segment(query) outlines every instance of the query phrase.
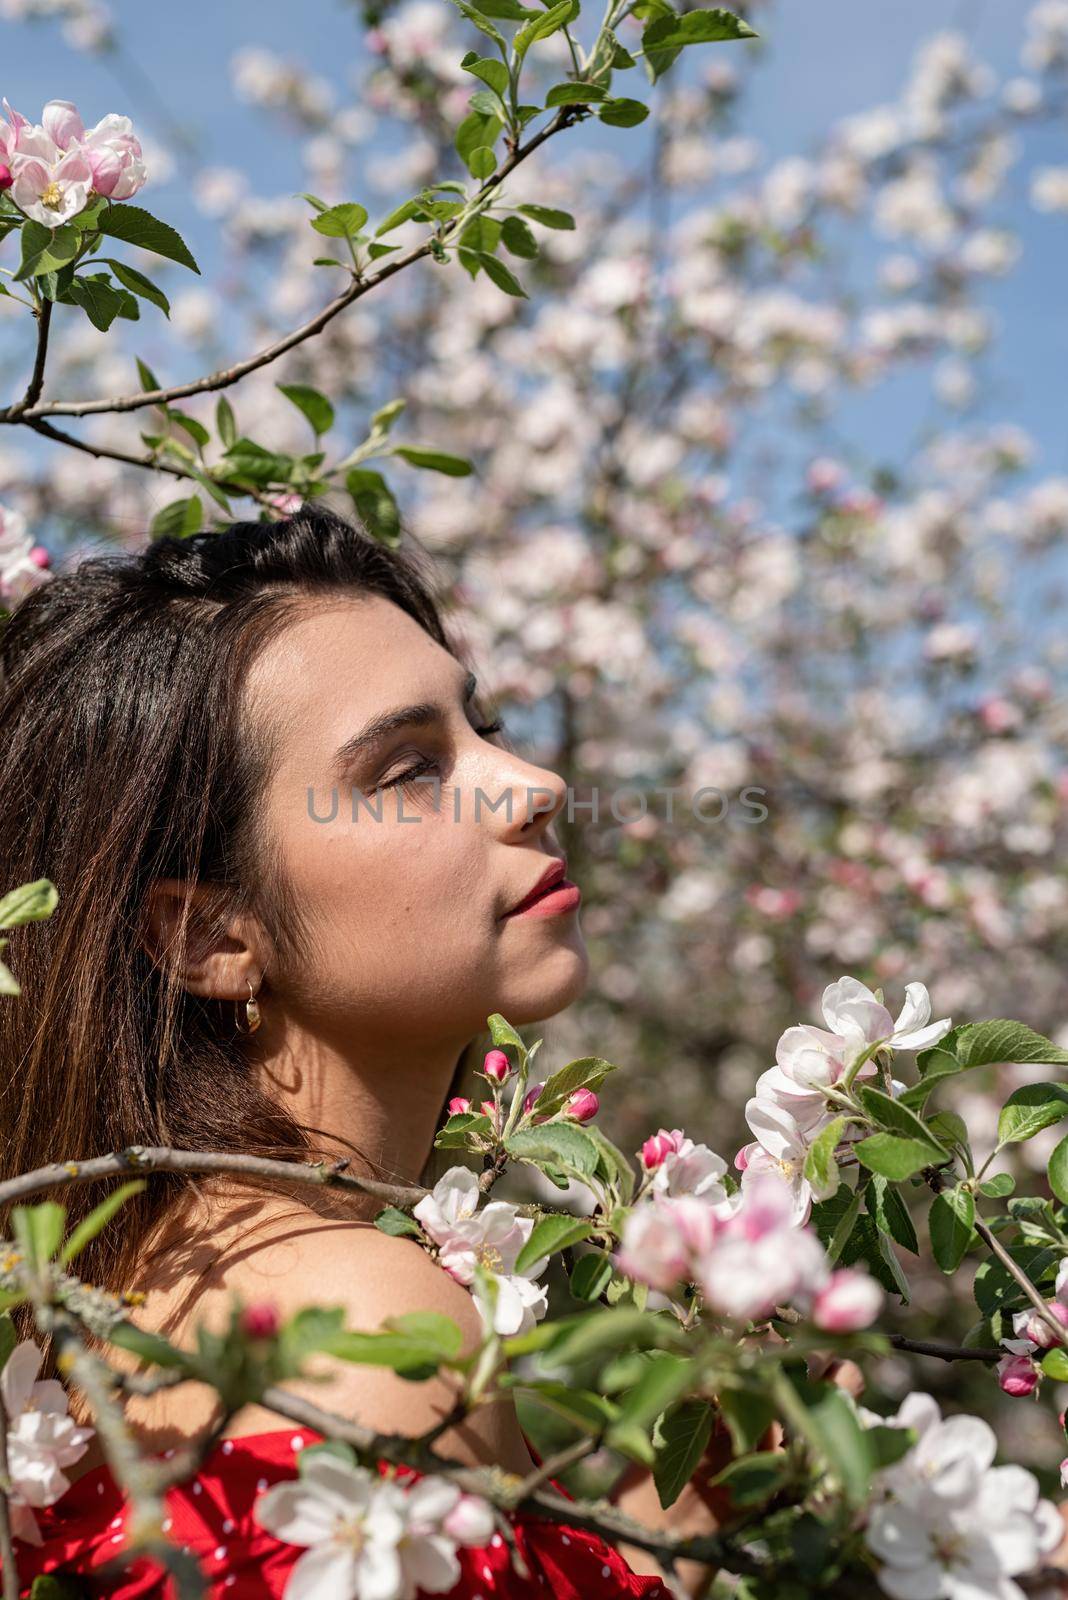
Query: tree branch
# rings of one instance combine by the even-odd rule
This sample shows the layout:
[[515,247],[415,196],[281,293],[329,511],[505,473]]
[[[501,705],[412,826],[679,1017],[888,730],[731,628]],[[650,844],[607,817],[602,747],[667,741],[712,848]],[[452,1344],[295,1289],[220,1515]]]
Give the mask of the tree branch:
[[[123,397],[91,401],[54,402],[42,405],[16,405],[0,410],[0,423],[28,423],[52,415],[81,416],[127,412],[229,387],[250,373],[268,365],[321,331],[340,313],[379,284],[432,253],[430,239],[400,257],[384,263],[371,278],[355,278],[349,288],[301,326],[249,358],[207,376],[165,389],[144,391]],[[564,106],[547,126],[512,153],[499,169],[489,177],[464,211],[451,221],[441,242],[450,240],[484,204],[515,168],[551,137],[588,114],[584,106]]]
[[160,1172],[243,1173],[313,1186],[363,1192],[400,1207],[415,1204],[428,1192],[422,1187],[387,1183],[351,1175],[340,1170],[346,1161],[335,1164],[294,1162],[236,1154],[176,1150],[171,1148],[133,1145],[119,1152],[85,1160],[53,1163],[0,1183],[0,1205],[7,1205],[43,1190],[137,1172]]

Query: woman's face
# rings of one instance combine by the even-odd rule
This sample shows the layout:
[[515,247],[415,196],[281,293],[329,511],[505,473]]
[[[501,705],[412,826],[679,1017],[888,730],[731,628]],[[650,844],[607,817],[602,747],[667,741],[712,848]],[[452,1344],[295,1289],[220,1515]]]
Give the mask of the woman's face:
[[[516,1024],[544,1019],[568,1005],[584,988],[589,963],[576,908],[507,916],[562,853],[549,824],[567,800],[564,779],[502,748],[493,735],[480,734],[478,700],[465,699],[467,670],[394,603],[372,594],[308,606],[258,656],[247,685],[254,714],[278,729],[278,755],[264,801],[267,825],[307,930],[293,970],[271,957],[265,980],[291,1021],[337,1039],[387,1044],[406,1039],[466,1044],[496,1010]],[[372,737],[345,752],[374,720],[416,705],[430,708],[426,717]]]

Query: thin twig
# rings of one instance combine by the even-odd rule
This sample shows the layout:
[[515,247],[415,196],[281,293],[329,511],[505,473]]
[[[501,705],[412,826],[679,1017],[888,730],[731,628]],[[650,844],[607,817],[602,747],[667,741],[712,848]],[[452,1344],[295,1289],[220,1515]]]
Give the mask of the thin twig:
[[16,417],[38,401],[43,388],[49,331],[53,304],[52,300],[46,297],[35,314],[38,320],[38,337],[34,368],[23,400],[11,409]]
[[1006,1354],[1003,1349],[984,1347],[971,1348],[930,1341],[915,1340],[895,1332],[882,1334],[894,1348],[908,1353],[927,1356],[949,1362],[973,1360],[991,1363],[999,1360]]

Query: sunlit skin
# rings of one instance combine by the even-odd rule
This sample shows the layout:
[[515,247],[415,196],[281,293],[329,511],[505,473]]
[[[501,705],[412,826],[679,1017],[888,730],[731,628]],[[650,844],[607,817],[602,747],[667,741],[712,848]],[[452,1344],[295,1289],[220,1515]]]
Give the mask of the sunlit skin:
[[[256,990],[263,1020],[249,1047],[276,1093],[301,1120],[349,1140],[388,1176],[418,1180],[457,1059],[495,1010],[519,1025],[550,1017],[570,1004],[586,986],[588,958],[577,909],[507,917],[562,851],[550,824],[567,801],[564,778],[502,747],[499,735],[484,733],[483,695],[464,701],[468,670],[393,602],[369,596],[309,601],[257,658],[247,684],[247,726],[266,724],[281,733],[274,771],[262,801],[265,821],[307,918],[309,933],[295,964],[285,965],[260,923],[235,923],[228,948],[210,950],[185,978],[192,991],[240,1001]],[[424,702],[435,708],[434,721],[393,731],[337,769],[336,754],[381,715]],[[368,801],[353,813],[353,790]],[[485,797],[475,816],[476,789]]]

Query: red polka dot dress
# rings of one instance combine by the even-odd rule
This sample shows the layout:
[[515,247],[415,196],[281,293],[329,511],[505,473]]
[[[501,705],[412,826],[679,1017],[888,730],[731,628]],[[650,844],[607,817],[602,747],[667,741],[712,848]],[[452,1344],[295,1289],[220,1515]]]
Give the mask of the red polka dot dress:
[[[252,1515],[258,1498],[275,1484],[297,1477],[296,1453],[324,1437],[310,1428],[293,1427],[221,1441],[207,1457],[197,1477],[166,1491],[166,1536],[195,1555],[205,1578],[207,1600],[285,1600],[287,1581],[303,1549],[269,1533]],[[529,1573],[523,1577],[499,1531],[485,1546],[457,1546],[461,1575],[445,1600],[622,1600],[627,1597],[670,1600],[670,1592],[658,1577],[635,1574],[616,1550],[597,1535],[525,1514],[512,1516],[516,1548]],[[121,1600],[176,1600],[173,1578],[143,1554],[102,1573],[123,1552],[127,1509],[122,1493],[106,1465],[81,1475],[54,1505],[34,1511],[43,1541],[39,1546],[16,1539],[14,1547],[20,1575],[20,1599],[28,1596],[33,1578],[44,1572],[70,1577],[84,1596]],[[400,1484],[421,1478],[413,1468],[396,1468]]]

